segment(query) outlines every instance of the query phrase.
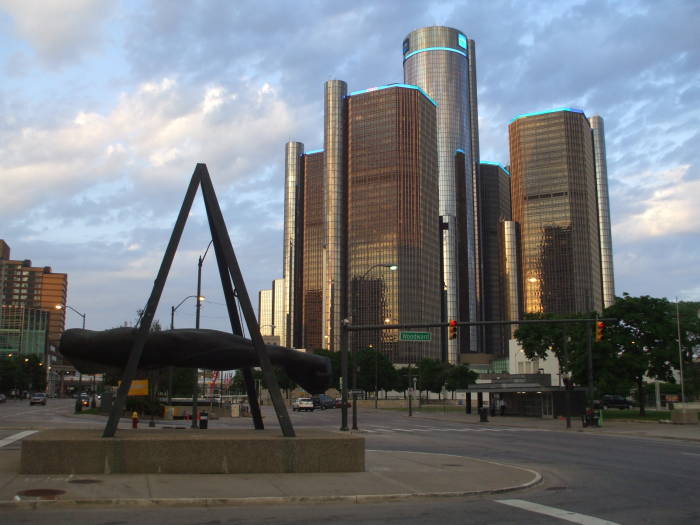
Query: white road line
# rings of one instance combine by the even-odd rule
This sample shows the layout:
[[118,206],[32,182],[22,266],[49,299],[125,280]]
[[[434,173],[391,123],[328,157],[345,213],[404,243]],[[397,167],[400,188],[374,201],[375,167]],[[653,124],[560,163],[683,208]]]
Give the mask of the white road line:
[[505,500],[494,500],[500,503],[525,510],[553,517],[567,521],[583,525],[619,525],[618,523],[601,519],[594,517],[565,510],[539,504],[523,500],[515,499],[507,499]]
[[16,441],[24,438],[37,432],[36,430],[30,430],[28,431],[24,431],[7,437],[0,440],[0,448],[10,444]]
[[685,455],[694,456],[700,456],[700,454],[698,453],[681,452],[681,454]]

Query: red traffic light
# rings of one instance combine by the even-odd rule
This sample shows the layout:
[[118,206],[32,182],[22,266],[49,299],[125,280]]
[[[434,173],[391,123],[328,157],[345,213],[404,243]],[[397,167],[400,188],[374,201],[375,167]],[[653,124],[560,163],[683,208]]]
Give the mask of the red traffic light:
[[604,330],[605,326],[604,322],[600,321],[596,322],[596,326],[595,341],[598,342],[602,341],[604,337]]
[[449,334],[448,338],[451,339],[456,339],[457,335],[457,321],[455,320],[450,320],[449,323]]

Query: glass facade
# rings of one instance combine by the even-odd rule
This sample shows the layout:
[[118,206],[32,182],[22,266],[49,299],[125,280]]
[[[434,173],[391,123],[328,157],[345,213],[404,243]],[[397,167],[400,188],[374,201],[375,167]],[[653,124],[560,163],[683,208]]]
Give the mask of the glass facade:
[[[67,273],[53,273],[50,267],[32,267],[30,260],[21,260],[0,259],[0,305],[8,305],[19,306],[31,309],[38,309],[47,311],[49,321],[47,344],[57,348],[65,326],[66,309],[56,309],[55,305],[66,305],[67,291]],[[9,246],[5,252],[9,258]]]
[[[502,259],[501,266],[503,270],[504,295],[506,310],[506,320],[518,320],[522,318],[521,288],[519,270],[522,265],[519,256],[519,233],[518,224],[514,221],[504,221],[501,223],[502,239]],[[514,333],[518,325],[510,325],[508,335],[508,339],[512,338]]]
[[40,361],[44,360],[48,334],[49,312],[43,310],[14,305],[0,305],[0,356],[11,354],[28,356],[34,354]]
[[[392,324],[438,322],[440,318],[440,253],[438,211],[438,191],[435,104],[418,90],[397,86],[393,88],[366,92],[348,97],[348,174],[347,219],[348,286],[347,305],[353,324]],[[380,348],[396,363],[414,363],[425,357],[440,359],[441,353],[440,329],[432,329],[432,342],[399,342],[398,330],[351,332],[351,350],[369,347]],[[388,265],[397,265],[396,271],[389,270]]]
[[[495,321],[508,320],[506,297],[505,271],[503,254],[503,221],[511,221],[511,183],[509,173],[499,165],[488,163],[481,163],[479,171],[479,180],[481,224],[483,235],[482,253],[483,257],[483,310],[485,320]],[[485,326],[484,335],[484,352],[507,356],[510,327],[506,325]]]
[[340,330],[340,322],[344,317],[343,300],[346,288],[345,273],[346,254],[345,193],[345,169],[346,127],[346,106],[347,84],[340,80],[330,80],[325,83],[324,120],[324,184],[325,246],[323,266],[323,339],[326,344],[325,348],[335,351],[339,350]]
[[287,318],[284,299],[285,295],[285,280],[282,278],[273,280],[272,285],[272,311],[273,313],[272,322],[274,330],[272,334],[279,337],[279,342],[283,345],[286,338],[286,332]]
[[[476,101],[476,94],[469,91],[475,86],[475,64],[469,62],[469,53],[465,46],[466,37],[458,30],[446,27],[425,27],[412,32],[406,38],[403,45],[405,82],[419,86],[437,102],[437,128],[439,191],[439,213],[442,218],[443,237],[442,241],[443,279],[447,319],[468,320],[479,320],[478,292],[479,280],[479,262],[477,242],[479,229],[476,214],[475,197],[478,191],[474,180],[476,169],[472,139],[476,129],[472,127],[472,114],[471,101]],[[450,363],[459,363],[459,352],[479,351],[479,344],[476,329],[470,329],[468,339],[462,335],[448,342],[447,358]],[[466,220],[466,249],[458,248],[458,235],[449,228],[459,223],[462,216]],[[457,188],[456,173],[464,177],[465,195],[463,201],[456,198]],[[468,312],[460,308],[460,287],[467,289]],[[460,266],[467,266],[468,282],[460,282]],[[463,170],[455,165],[456,159],[462,159],[466,165]],[[458,151],[464,152],[463,158],[454,154]]]
[[284,295],[280,300],[284,303],[285,338],[279,342],[284,346],[294,346],[296,326],[294,316],[296,299],[294,282],[297,274],[295,251],[297,247],[298,222],[297,217],[297,205],[301,203],[302,186],[301,157],[304,151],[304,145],[299,142],[287,142],[285,150],[285,190],[283,248],[283,263]]
[[258,321],[260,328],[261,335],[267,336],[274,335],[273,310],[273,289],[259,290],[258,307],[259,307],[258,316]]
[[520,224],[523,297],[524,312],[569,313],[602,310],[602,301],[596,190],[591,129],[582,111],[564,109],[519,117],[510,123],[509,132],[512,183],[513,219]]
[[299,257],[302,262],[301,267],[301,326],[302,338],[299,346],[311,350],[327,348],[322,338],[323,312],[323,252],[325,231],[324,226],[324,208],[323,204],[324,194],[323,178],[324,174],[324,151],[302,156],[303,174],[303,207],[300,211],[302,216],[303,232],[303,249]]
[[615,301],[615,293],[611,231],[611,225],[609,199],[605,142],[604,123],[600,116],[594,116],[589,119],[592,132],[594,155],[598,209],[602,290],[604,308],[610,307]]

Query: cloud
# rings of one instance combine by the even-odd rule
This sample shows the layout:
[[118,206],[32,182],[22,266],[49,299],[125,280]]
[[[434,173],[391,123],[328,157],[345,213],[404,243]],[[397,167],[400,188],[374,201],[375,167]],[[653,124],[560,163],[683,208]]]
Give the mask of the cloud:
[[[6,183],[6,190],[0,194],[0,216],[12,217],[38,206],[51,206],[51,202],[61,202],[62,216],[71,214],[68,203],[81,208],[82,219],[86,213],[100,215],[106,208],[141,206],[155,194],[168,195],[181,191],[171,184],[174,180],[186,180],[196,162],[206,161],[218,184],[225,188],[234,181],[241,185],[249,185],[256,179],[266,179],[266,168],[272,165],[279,169],[283,154],[284,141],[306,120],[299,108],[290,107],[270,84],[241,83],[236,86],[188,86],[179,84],[176,78],[163,78],[157,81],[143,83],[133,91],[122,93],[114,109],[105,114],[82,110],[56,127],[27,127],[6,132],[0,145],[0,175]],[[150,208],[160,212],[165,206],[158,200]],[[278,150],[280,155],[271,159],[267,152]],[[121,180],[122,192],[112,187]]]
[[95,52],[102,39],[102,26],[114,8],[115,2],[111,0],[43,0],[39,2],[31,0],[0,0],[0,8],[9,13],[14,20],[17,32],[28,42],[44,65],[51,67],[56,67],[78,59],[87,52]]
[[[700,234],[700,211],[697,200],[700,195],[700,180],[686,180],[690,165],[683,165],[660,172],[648,172],[638,175],[634,181],[634,187],[638,189],[624,197],[617,192],[617,196],[628,199],[628,206],[637,209],[616,222],[613,229],[614,238],[621,244],[632,242],[647,237],[656,237],[690,233]],[[647,198],[641,196],[652,190]]]

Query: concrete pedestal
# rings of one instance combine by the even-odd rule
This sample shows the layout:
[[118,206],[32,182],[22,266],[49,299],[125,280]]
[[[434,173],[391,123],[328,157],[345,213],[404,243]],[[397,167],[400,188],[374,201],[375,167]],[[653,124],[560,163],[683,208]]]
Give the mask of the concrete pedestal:
[[25,474],[87,474],[142,473],[195,474],[348,472],[364,472],[365,462],[364,438],[354,434],[303,429],[293,438],[284,438],[278,430],[181,430],[157,429],[119,430],[115,438],[102,438],[100,429],[42,431],[22,440],[20,473]]
[[672,423],[677,424],[692,424],[696,425],[699,424],[698,415],[699,410],[695,409],[689,409],[677,408],[671,411],[671,419]]

